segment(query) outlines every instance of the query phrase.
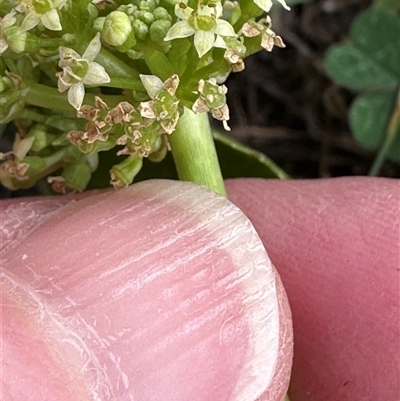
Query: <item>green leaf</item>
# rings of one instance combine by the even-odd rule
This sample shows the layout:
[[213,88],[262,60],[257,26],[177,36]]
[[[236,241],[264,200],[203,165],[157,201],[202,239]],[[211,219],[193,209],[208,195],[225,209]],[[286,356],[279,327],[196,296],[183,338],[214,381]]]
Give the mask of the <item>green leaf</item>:
[[[240,143],[227,135],[218,132],[214,130],[213,133],[223,176],[226,179],[230,178],[249,177],[287,179],[288,175],[266,156]],[[145,158],[143,161],[143,168],[135,178],[135,182],[141,181],[153,178],[170,179],[178,179],[172,155],[170,151],[161,163],[154,163]],[[99,153],[99,167],[94,173],[87,189],[95,189],[106,188],[110,186],[110,179],[109,170],[116,164],[120,163],[124,158],[116,155],[117,148],[108,151]]]
[[265,155],[250,148],[242,144],[226,134],[224,134],[214,130],[213,135],[216,142],[216,147],[223,176],[225,179],[230,178],[248,177],[275,178],[286,179],[290,177],[270,159]]
[[[351,128],[354,136],[365,147],[371,149],[376,149],[382,145],[387,134],[388,124],[396,102],[396,91],[381,93],[367,93],[357,98],[351,107],[349,116]],[[396,161],[400,161],[400,137],[397,137],[392,143],[388,153],[388,157]]]
[[375,0],[374,5],[375,8],[381,10],[388,12],[390,12],[396,15],[399,11],[400,9],[400,5],[398,0]]
[[334,45],[329,48],[325,58],[325,67],[328,74],[338,83],[350,89],[356,90],[371,89],[386,87],[392,87],[396,86],[398,80],[397,76],[393,75],[391,71],[386,70],[373,59],[352,45]]
[[388,73],[392,74],[393,78],[397,81],[399,80],[400,56],[400,20],[395,15],[374,9],[370,9],[359,16],[352,25],[351,32],[351,38],[355,47],[366,55],[373,61]]
[[398,84],[399,78],[400,46],[400,23],[396,16],[376,9],[370,9],[358,17],[353,24],[351,34],[352,44],[331,46],[325,57],[325,67],[329,75],[337,82],[351,89],[359,90],[368,89],[394,88]]

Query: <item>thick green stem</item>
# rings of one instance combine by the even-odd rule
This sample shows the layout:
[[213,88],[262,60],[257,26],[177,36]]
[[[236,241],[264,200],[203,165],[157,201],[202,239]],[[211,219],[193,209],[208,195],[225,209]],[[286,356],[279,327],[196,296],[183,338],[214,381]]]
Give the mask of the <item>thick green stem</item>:
[[209,122],[207,113],[194,114],[190,109],[185,108],[183,114],[180,118],[175,132],[169,138],[173,156],[180,180],[194,182],[200,185],[203,185],[226,198],[226,193],[222,176],[216,152],[211,129]]

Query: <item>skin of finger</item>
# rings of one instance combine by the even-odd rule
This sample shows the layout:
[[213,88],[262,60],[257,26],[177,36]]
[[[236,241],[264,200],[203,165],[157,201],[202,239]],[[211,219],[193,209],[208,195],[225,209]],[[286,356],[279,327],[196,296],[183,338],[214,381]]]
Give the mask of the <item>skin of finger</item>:
[[51,196],[14,198],[0,201],[0,260],[4,260],[6,251],[22,242],[27,236],[34,232],[37,227],[53,216],[66,205],[99,193],[98,189],[83,193],[58,196]]
[[[279,373],[283,375],[282,377],[278,374],[275,375],[275,379],[280,377],[279,383],[279,393],[277,388],[270,393],[275,397],[267,399],[270,400],[277,401],[282,399],[282,390],[284,390],[284,382],[287,382],[288,372],[286,363],[286,368],[281,370]],[[291,333],[290,326],[286,325],[282,326],[284,330],[284,336],[281,337],[288,340],[282,341],[281,342],[280,346],[286,354],[286,359],[289,357],[290,360],[290,353],[287,348],[291,341]],[[287,313],[288,311],[287,303],[286,300],[279,305],[280,311],[285,310]],[[280,283],[278,278],[277,284],[279,290],[282,294],[283,288],[279,287]],[[44,235],[37,232],[35,232],[35,237],[39,235]],[[12,265],[19,257],[10,262]],[[64,225],[66,229],[70,230],[71,228]],[[34,249],[38,247],[38,242],[33,248]],[[56,216],[53,218],[59,219],[61,216]],[[26,258],[27,253],[25,252],[26,250],[23,252]],[[39,276],[43,275],[43,271],[41,271]],[[24,242],[21,245],[24,250]],[[17,250],[21,250],[20,245]],[[37,220],[42,223],[41,219]],[[64,276],[61,281],[65,280]],[[67,213],[68,216],[68,212],[63,212],[64,214]],[[43,288],[39,291],[43,292]],[[45,228],[42,229],[46,232]],[[46,257],[48,259],[48,253]],[[82,219],[77,219],[80,221]],[[36,242],[38,241],[36,238]],[[272,389],[268,389],[271,391]],[[279,371],[279,369],[276,370]]]
[[288,295],[293,317],[295,350],[291,383],[289,393],[292,401],[383,400],[397,400],[399,393],[399,264],[399,218],[400,188],[398,180],[367,178],[362,177],[306,181],[282,181],[253,179],[233,180],[227,182],[228,196],[252,221],[281,277]]

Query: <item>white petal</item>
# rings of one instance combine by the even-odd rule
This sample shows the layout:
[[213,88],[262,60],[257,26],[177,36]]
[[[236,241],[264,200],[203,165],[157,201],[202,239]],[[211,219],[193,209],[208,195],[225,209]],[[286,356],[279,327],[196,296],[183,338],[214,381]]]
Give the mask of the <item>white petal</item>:
[[88,85],[97,85],[110,82],[110,78],[104,67],[99,64],[95,62],[91,62],[89,65],[88,71],[83,79],[83,82]]
[[100,51],[101,48],[100,33],[97,33],[96,35],[89,44],[87,48],[82,56],[82,58],[90,61],[94,61]]
[[145,75],[139,74],[140,78],[147,92],[152,99],[156,98],[155,97],[160,91],[164,86],[164,84],[161,80],[161,79],[156,76],[152,75]]
[[220,20],[222,19],[218,20],[217,21],[217,25],[215,31],[216,34],[223,36],[229,36],[233,37],[236,36],[234,29],[230,23],[224,20]]
[[81,108],[83,101],[85,93],[84,84],[81,82],[78,83],[73,85],[69,88],[68,95],[68,100],[71,105],[76,109],[78,110]]
[[202,31],[198,31],[195,33],[194,40],[194,45],[200,58],[210,50],[213,46],[215,42],[215,34],[211,32]]
[[272,0],[254,0],[255,5],[256,4],[262,9],[267,12],[269,12],[272,6]]
[[59,92],[63,92],[71,87],[71,84],[64,80],[62,76],[61,75],[58,79],[57,83]]
[[[267,12],[269,12],[272,6],[273,5],[272,0],[254,0],[254,3],[258,5],[259,7]],[[288,7],[284,0],[277,0],[285,9],[290,10],[290,7]]]
[[62,67],[69,66],[74,58],[76,60],[81,59],[81,56],[77,52],[72,49],[63,46],[59,46],[59,58],[60,56],[59,66]]
[[224,40],[221,36],[217,35],[217,37],[215,41],[213,46],[218,48],[222,48],[226,49],[227,47],[227,46]]
[[175,7],[175,15],[182,20],[188,20],[194,10],[190,7],[182,8],[178,5],[180,4],[176,4]]
[[53,31],[58,31],[62,30],[62,28],[57,10],[53,9],[41,16],[41,21],[46,28]]
[[215,15],[217,19],[221,17],[223,13],[223,7],[221,2],[220,1],[216,3],[215,8]]
[[288,4],[285,3],[285,0],[277,0],[285,9],[289,11],[290,9],[290,7],[286,5]]
[[16,12],[17,11],[13,10],[11,12],[4,16],[1,23],[2,25],[2,29],[4,29],[13,25],[16,21],[15,14],[16,16]]
[[196,32],[193,27],[190,26],[187,21],[179,21],[172,26],[168,32],[164,40],[167,41],[179,38],[183,38],[188,37],[192,35]]
[[198,11],[198,15],[201,16],[209,16],[207,17],[215,16],[215,11],[214,7],[205,6],[203,5],[199,5]]
[[29,12],[25,17],[18,32],[21,33],[28,31],[32,29],[37,26],[40,20],[40,16],[34,12]]
[[139,108],[139,112],[142,117],[150,119],[153,119],[157,117],[154,111],[154,102],[152,101],[148,101],[146,102],[141,102]]

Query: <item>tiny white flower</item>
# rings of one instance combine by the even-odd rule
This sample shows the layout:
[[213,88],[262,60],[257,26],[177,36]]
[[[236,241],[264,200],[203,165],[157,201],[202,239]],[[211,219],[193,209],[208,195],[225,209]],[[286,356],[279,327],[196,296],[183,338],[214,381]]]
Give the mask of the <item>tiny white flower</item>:
[[12,11],[3,17],[0,23],[0,54],[1,54],[6,51],[9,46],[5,36],[5,30],[10,27],[13,26],[16,21],[15,17],[16,13],[13,9]]
[[170,134],[174,131],[180,115],[178,107],[179,105],[179,101],[175,94],[179,84],[179,76],[175,74],[163,82],[157,76],[151,75],[140,75],[140,78],[151,99],[150,101],[140,103],[139,111],[141,116],[149,120],[157,120],[161,126],[159,133],[163,133]]
[[[255,5],[256,4],[262,9],[268,13],[273,5],[273,4],[272,0],[254,0]],[[290,7],[288,7],[285,1],[286,0],[277,0],[286,10],[290,10]]]
[[224,129],[230,132],[230,128],[227,122],[230,118],[229,109],[226,103],[226,99],[227,87],[224,85],[218,85],[216,79],[212,78],[206,81],[201,79],[198,84],[198,92],[199,96],[193,105],[192,110],[196,113],[201,113],[210,111],[213,117],[223,122]]
[[18,12],[26,14],[19,31],[21,32],[25,32],[30,30],[37,26],[40,22],[48,29],[54,31],[60,31],[62,28],[58,12],[58,10],[65,6],[68,0],[22,0],[16,8]]
[[94,61],[101,49],[100,34],[99,32],[90,43],[82,56],[72,49],[63,47],[59,48],[60,56],[59,66],[62,68],[62,71],[57,73],[58,81],[58,88],[61,93],[68,89],[68,101],[75,109],[80,110],[84,98],[85,90],[84,85],[98,85],[110,82],[110,78],[103,66]]
[[214,47],[225,47],[222,37],[235,37],[236,34],[231,24],[221,18],[223,12],[223,8],[219,0],[213,7],[199,4],[197,10],[191,8],[182,3],[175,5],[175,14],[180,20],[173,25],[168,32],[164,40],[168,41],[179,38],[184,38],[194,35],[194,45],[200,58]]

